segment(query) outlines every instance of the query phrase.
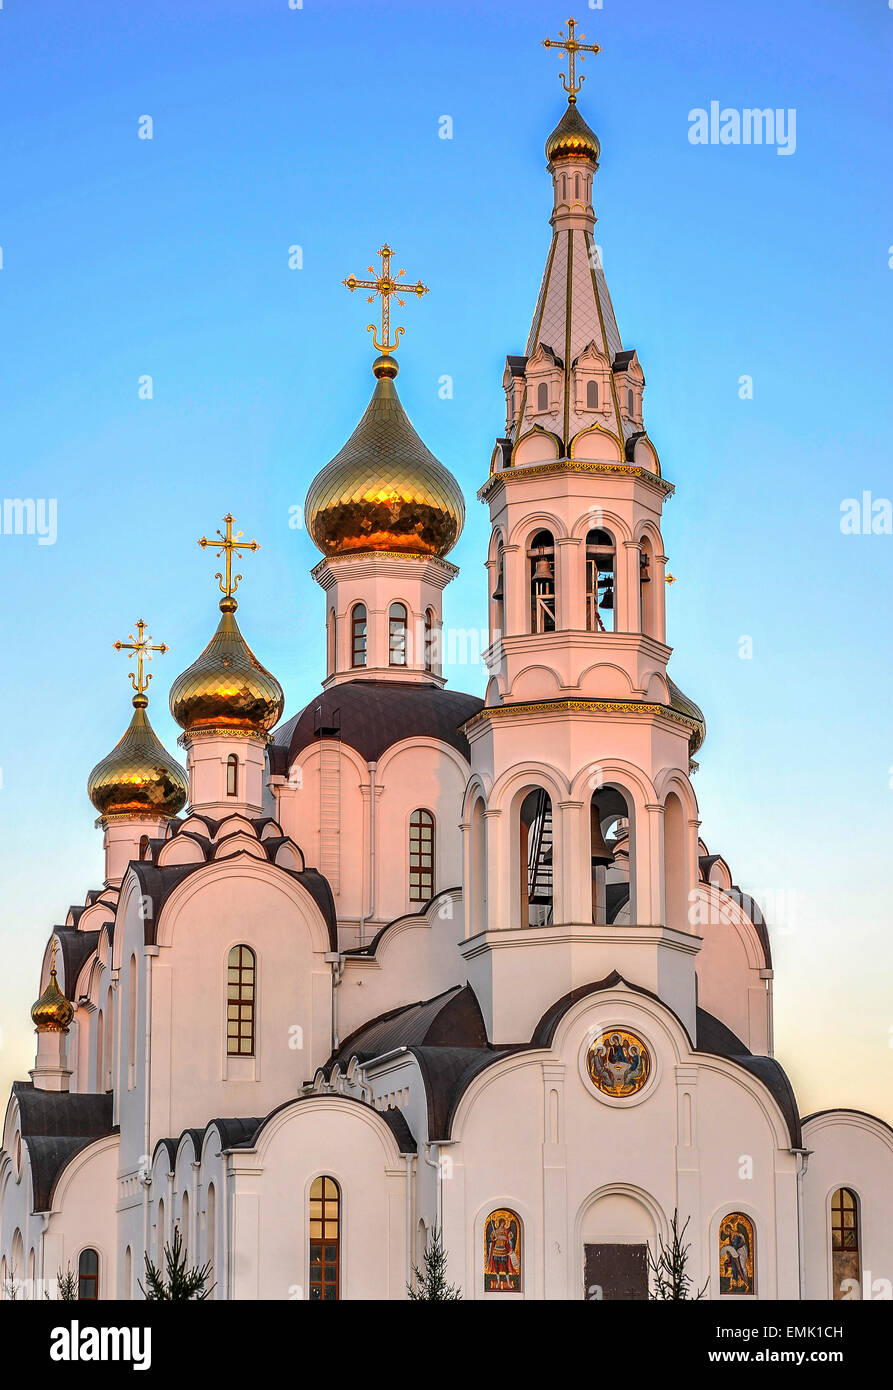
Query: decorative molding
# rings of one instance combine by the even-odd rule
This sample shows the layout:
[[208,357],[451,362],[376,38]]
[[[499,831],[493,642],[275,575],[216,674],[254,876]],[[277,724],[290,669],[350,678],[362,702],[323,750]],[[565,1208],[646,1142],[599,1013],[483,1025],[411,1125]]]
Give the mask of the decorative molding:
[[476,493],[479,500],[486,502],[499,483],[512,476],[521,478],[542,476],[557,472],[566,472],[636,478],[644,482],[667,497],[673,495],[676,487],[659,476],[638,465],[627,463],[588,462],[569,458],[564,458],[537,464],[524,465],[496,471]]
[[466,732],[491,718],[520,717],[543,714],[586,713],[614,713],[625,715],[664,717],[691,730],[701,728],[698,722],[666,706],[638,701],[613,701],[558,699],[553,701],[524,704],[514,704],[485,707],[460,727]]

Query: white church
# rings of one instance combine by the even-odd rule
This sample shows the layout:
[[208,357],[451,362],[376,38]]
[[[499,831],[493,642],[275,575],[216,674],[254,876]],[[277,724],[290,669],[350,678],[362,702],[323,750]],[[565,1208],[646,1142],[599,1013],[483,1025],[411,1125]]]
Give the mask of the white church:
[[253,654],[236,620],[237,563],[255,549],[229,517],[205,546],[219,556],[220,620],[206,648],[170,687],[186,769],[160,744],[149,723],[144,657],[157,650],[141,622],[126,644],[135,691],[129,728],[88,779],[104,847],[102,887],[83,891],[47,939],[37,1003],[35,1067],[11,1089],[0,1149],[0,1296],[33,1295],[70,1270],[81,1300],[141,1299],[145,1253],[157,1264],[178,1229],[193,1265],[210,1265],[211,1299],[404,1300],[434,1228],[441,1229],[448,1276],[466,1299],[647,1299],[650,1266],[679,1212],[692,1282],[714,1300],[872,1298],[893,1263],[893,1130],[878,1118],[847,1108],[803,1116],[773,1044],[771,936],[759,908],[702,836],[692,776],[706,733],[703,713],[669,676],[662,507],[674,492],[644,421],[644,367],[621,337],[593,238],[598,140],[579,112],[574,64],[584,47],[573,25],[554,45],[569,58],[568,105],[545,147],[553,194],[545,268],[525,349],[505,359],[506,418],[477,498],[489,508],[487,686],[474,695],[447,690],[441,668],[444,593],[457,571],[448,557],[462,530],[465,504],[457,482],[414,432],[398,394],[388,308],[393,294],[426,292],[392,270],[390,247],[367,286],[383,305],[371,403],[351,436],[311,483],[305,505],[328,642],[321,694],[285,722],[282,687]]

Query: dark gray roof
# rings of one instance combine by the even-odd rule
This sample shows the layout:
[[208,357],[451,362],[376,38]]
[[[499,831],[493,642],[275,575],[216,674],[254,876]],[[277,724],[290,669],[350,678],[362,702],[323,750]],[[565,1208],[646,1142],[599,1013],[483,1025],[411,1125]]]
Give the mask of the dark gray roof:
[[73,1156],[96,1139],[117,1132],[112,1123],[112,1094],[50,1092],[35,1088],[31,1082],[13,1082],[12,1089],[18,1103],[23,1139],[28,1149],[31,1165],[34,1211],[50,1210],[53,1190],[63,1169]]
[[612,363],[612,370],[615,372],[621,372],[626,370],[632,360],[635,356],[635,349],[623,350],[616,353]]
[[440,891],[432,898],[421,904],[417,912],[409,914],[404,913],[382,926],[370,942],[365,945],[346,949],[343,953],[348,956],[364,956],[371,957],[375,955],[381,942],[385,935],[396,923],[404,921],[409,916],[425,917],[432,903],[441,897],[457,894],[462,890],[458,887],[451,887]]
[[506,359],[506,363],[512,376],[524,376],[527,362],[527,357],[523,355],[507,355]]
[[327,1066],[337,1063],[344,1065],[355,1055],[363,1062],[398,1048],[417,1045],[482,1048],[488,1047],[486,1029],[477,998],[472,988],[467,985],[463,987],[457,986],[427,1001],[422,1001],[390,1011],[369,1022],[345,1039]]
[[78,977],[84,964],[95,951],[100,934],[99,930],[87,931],[79,931],[74,927],[56,927],[53,932],[58,941],[63,964],[64,993],[69,1000],[74,1000],[74,992]]
[[339,684],[322,692],[299,713],[274,732],[274,742],[270,749],[271,768],[283,775],[300,752],[318,738],[318,727],[340,727],[340,737],[367,761],[377,760],[393,744],[410,737],[427,736],[448,744],[470,761],[469,744],[459,728],[484,705],[479,697],[444,689],[432,684],[358,679]]

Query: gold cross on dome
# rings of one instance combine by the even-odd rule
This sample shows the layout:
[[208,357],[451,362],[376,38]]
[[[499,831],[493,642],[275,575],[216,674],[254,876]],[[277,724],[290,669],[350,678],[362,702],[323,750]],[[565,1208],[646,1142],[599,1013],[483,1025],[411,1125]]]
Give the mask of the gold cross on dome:
[[394,352],[398,346],[400,336],[406,331],[401,327],[396,328],[394,342],[390,343],[390,298],[395,295],[402,308],[405,304],[402,294],[415,294],[420,298],[430,290],[420,280],[412,284],[399,284],[400,278],[405,276],[405,269],[400,269],[394,277],[391,272],[391,258],[394,252],[386,242],[378,251],[382,261],[381,273],[377,274],[373,265],[368,267],[369,273],[377,278],[370,280],[359,280],[352,274],[342,282],[352,292],[359,287],[374,290],[366,301],[373,304],[376,294],[381,295],[381,343],[376,336],[376,326],[370,323],[366,330],[372,332],[374,345],[381,354]]
[[581,62],[585,61],[585,53],[597,54],[602,50],[598,44],[586,45],[582,41],[586,37],[582,31],[577,38],[576,31],[576,20],[570,17],[567,22],[568,33],[566,39],[559,30],[559,38],[554,40],[548,38],[542,42],[546,48],[558,48],[560,57],[568,56],[568,76],[561,72],[559,75],[568,97],[569,104],[576,104],[576,96],[585,80],[585,76],[581,74],[578,82],[576,76],[576,58],[579,53]]
[[137,657],[137,670],[136,674],[131,670],[129,674],[134,691],[139,695],[144,694],[152,678],[151,674],[144,675],[144,662],[151,661],[154,651],[163,654],[169,650],[166,644],[151,645],[151,637],[145,637],[146,624],[141,619],[137,621],[137,638],[131,633],[128,642],[117,641],[113,644],[116,650],[125,650],[129,652],[129,661],[135,653]]
[[219,539],[215,540],[202,537],[198,542],[201,548],[215,548],[218,558],[225,554],[225,573],[219,572],[214,576],[218,579],[221,592],[228,598],[235,593],[242,578],[241,574],[232,575],[232,559],[234,554],[241,561],[243,551],[256,552],[261,548],[255,540],[248,542],[242,540],[243,532],[239,531],[233,534],[234,517],[228,513],[223,519],[226,530],[225,534],[218,528],[217,535]]

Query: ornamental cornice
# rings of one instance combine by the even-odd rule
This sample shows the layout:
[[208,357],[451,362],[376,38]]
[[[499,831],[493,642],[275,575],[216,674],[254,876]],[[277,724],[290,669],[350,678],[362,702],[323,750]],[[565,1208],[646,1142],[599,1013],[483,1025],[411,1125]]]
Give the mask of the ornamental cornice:
[[663,717],[690,730],[700,729],[700,723],[664,705],[640,701],[618,701],[559,699],[559,700],[522,704],[508,704],[485,707],[476,713],[461,728],[466,732],[489,719],[518,718],[554,714],[601,713],[637,716]]
[[523,465],[494,472],[477,493],[478,500],[486,501],[500,482],[504,482],[509,477],[522,478],[537,477],[559,472],[568,472],[639,479],[665,496],[671,496],[675,491],[674,485],[639,465],[624,463],[598,463],[572,459],[558,459],[539,464]]

